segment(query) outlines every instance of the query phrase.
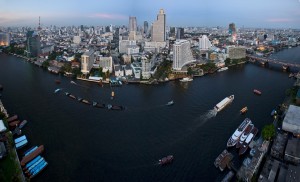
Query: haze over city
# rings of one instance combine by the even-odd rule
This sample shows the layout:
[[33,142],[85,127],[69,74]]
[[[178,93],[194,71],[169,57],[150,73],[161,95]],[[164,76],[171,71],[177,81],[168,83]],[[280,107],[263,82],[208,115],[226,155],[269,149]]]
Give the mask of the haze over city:
[[0,0],[1,4],[0,11],[0,22],[1,26],[38,26],[38,17],[41,16],[41,22],[43,26],[54,25],[62,26],[67,25],[105,25],[109,24],[120,25],[128,25],[128,16],[136,16],[139,25],[144,21],[154,22],[158,9],[163,8],[167,15],[167,26],[227,26],[229,22],[234,22],[240,27],[288,28],[300,28],[300,2],[297,0],[267,0],[263,1],[257,0],[248,1],[232,0],[216,0],[206,1],[190,0],[184,1],[162,0],[145,0],[141,1],[135,0],[91,0],[87,1],[77,0],[67,0],[61,1],[57,0],[49,1],[27,0],[22,1],[14,0]]

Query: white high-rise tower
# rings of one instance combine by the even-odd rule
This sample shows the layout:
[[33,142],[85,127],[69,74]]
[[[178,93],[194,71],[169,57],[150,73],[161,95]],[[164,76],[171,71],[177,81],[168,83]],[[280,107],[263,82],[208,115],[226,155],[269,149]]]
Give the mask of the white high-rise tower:
[[181,71],[182,67],[187,64],[193,62],[195,62],[194,61],[191,49],[190,48],[190,42],[187,40],[179,40],[175,42],[173,46],[173,64],[172,66],[173,70],[177,71]]

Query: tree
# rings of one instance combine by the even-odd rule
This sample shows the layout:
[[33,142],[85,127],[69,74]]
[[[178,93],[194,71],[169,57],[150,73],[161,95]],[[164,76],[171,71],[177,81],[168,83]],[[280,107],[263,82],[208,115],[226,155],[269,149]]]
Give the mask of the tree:
[[49,65],[49,61],[45,61],[42,63],[42,67],[47,68],[48,68],[50,64]]
[[187,72],[188,75],[192,75],[193,73],[192,68],[190,67],[188,67]]
[[269,140],[275,136],[275,128],[273,124],[271,124],[264,126],[264,127],[262,131],[262,135],[264,140]]

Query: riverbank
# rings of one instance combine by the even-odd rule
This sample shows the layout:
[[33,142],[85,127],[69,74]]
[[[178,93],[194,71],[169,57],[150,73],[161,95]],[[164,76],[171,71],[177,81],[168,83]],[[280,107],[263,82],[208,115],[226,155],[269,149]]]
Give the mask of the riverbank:
[[[16,149],[14,146],[12,132],[8,131],[4,134],[7,139],[6,144],[6,149],[8,154],[0,162],[0,181],[16,181],[25,182],[26,180],[25,176],[23,174],[19,159],[17,153]],[[9,117],[9,116],[1,100],[0,101],[0,105],[1,111],[5,116],[6,118]],[[8,129],[8,125],[5,118],[2,118],[4,122]]]

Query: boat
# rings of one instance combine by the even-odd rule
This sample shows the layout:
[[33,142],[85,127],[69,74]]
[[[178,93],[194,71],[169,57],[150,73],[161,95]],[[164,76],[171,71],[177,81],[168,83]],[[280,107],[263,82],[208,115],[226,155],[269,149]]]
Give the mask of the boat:
[[271,113],[271,116],[273,116],[277,114],[277,112],[274,108]]
[[72,81],[69,82],[72,84],[76,84],[76,82]]
[[80,103],[83,99],[79,97],[77,99]]
[[26,170],[25,169],[25,173],[29,174],[28,173],[30,172],[35,170],[34,169],[45,161],[45,160],[43,157],[41,158],[32,165]]
[[223,71],[228,70],[228,67],[224,67],[217,70],[219,72]]
[[219,170],[223,171],[233,158],[233,155],[230,153],[225,149],[215,160],[214,163],[215,167],[221,169]]
[[232,96],[229,96],[225,98],[214,107],[214,108],[217,112],[221,111],[224,107],[231,103],[234,99],[234,95],[230,95]]
[[179,80],[181,82],[188,82],[193,81],[193,79],[189,77],[185,77]]
[[228,153],[229,152],[225,149],[226,150],[222,150],[224,151],[215,159],[214,164],[216,168],[218,168],[224,158]]
[[18,120],[12,122],[11,123],[10,121],[9,126],[13,128],[19,125],[20,123],[20,121]]
[[67,96],[71,97],[69,98],[76,99],[76,96],[75,96],[71,94]]
[[247,112],[248,110],[248,108],[246,106],[240,110],[240,113],[243,114]]
[[161,165],[166,165],[172,163],[173,159],[174,159],[173,155],[168,155],[167,157],[163,157],[161,160],[160,158],[158,164]]
[[252,141],[258,132],[258,130],[255,126],[251,131],[251,132],[246,139],[243,144],[240,148],[239,151],[239,155],[243,155],[247,150],[251,141]]
[[237,142],[236,147],[236,148],[240,148],[243,144],[246,139],[250,133],[254,126],[255,125],[251,124],[247,126],[247,127],[241,136],[239,140],[239,142]]
[[30,177],[31,178],[33,178],[35,176],[45,168],[48,164],[46,161],[45,163],[36,170]]
[[71,94],[69,92],[65,92],[65,95],[68,96]]
[[25,140],[23,140],[17,143],[16,143],[15,147],[16,145],[16,149],[20,149],[25,146],[28,142],[26,138]]
[[253,92],[258,95],[261,95],[262,94],[261,91],[260,91],[256,89],[254,89]]
[[295,74],[291,73],[289,74],[289,78],[295,77],[294,76],[294,75]]
[[35,163],[42,158],[40,155],[38,156],[32,160],[27,164],[26,165],[23,169],[23,170],[27,170],[27,168],[28,168],[34,164]]
[[54,93],[57,93],[61,91],[61,89],[59,88],[55,90]]
[[62,82],[60,80],[56,79],[55,82],[56,84],[60,84]]
[[24,156],[26,156],[33,152],[34,151],[39,147],[35,146],[33,147],[32,147],[26,151],[24,152]]
[[16,115],[13,116],[8,118],[7,121],[8,123],[18,119],[18,116]]
[[82,99],[81,102],[86,104],[91,105],[91,104],[88,100]]
[[166,105],[166,106],[170,106],[174,104],[174,101],[173,100],[169,101]]
[[22,166],[25,166],[26,162],[27,163],[39,155],[44,151],[44,146],[42,145],[38,147],[38,148],[28,155],[23,157],[20,163],[21,163]]
[[231,147],[235,145],[238,141],[243,132],[245,131],[249,124],[253,123],[252,122],[249,118],[246,118],[239,126],[235,131],[231,137],[229,139],[227,143],[227,147]]
[[19,127],[20,129],[24,127],[27,123],[27,120],[23,120],[19,125]]
[[105,104],[101,104],[96,102],[93,102],[92,106],[95,107],[101,108],[105,108]]
[[116,105],[112,105],[111,110],[123,110],[125,108],[122,106]]
[[15,143],[18,143],[22,141],[27,139],[25,135],[24,135],[20,137],[19,137],[14,140]]

